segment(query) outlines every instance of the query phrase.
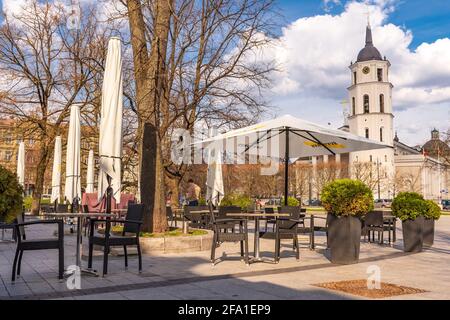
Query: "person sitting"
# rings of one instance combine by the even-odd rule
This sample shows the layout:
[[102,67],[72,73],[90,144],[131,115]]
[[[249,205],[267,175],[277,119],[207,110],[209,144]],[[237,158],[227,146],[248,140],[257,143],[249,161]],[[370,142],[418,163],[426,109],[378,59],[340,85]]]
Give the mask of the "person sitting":
[[201,189],[198,185],[194,183],[193,179],[189,179],[188,181],[188,185],[187,189],[186,198],[188,201],[188,206],[198,206],[199,204],[199,199],[201,191]]

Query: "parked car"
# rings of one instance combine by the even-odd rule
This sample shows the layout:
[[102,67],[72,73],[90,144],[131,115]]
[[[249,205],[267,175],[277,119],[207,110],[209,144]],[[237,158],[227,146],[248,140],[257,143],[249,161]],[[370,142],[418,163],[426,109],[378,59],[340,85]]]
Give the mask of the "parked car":
[[447,211],[450,210],[450,200],[443,200],[441,201],[442,209]]
[[392,200],[390,199],[376,199],[374,202],[375,209],[376,208],[390,208],[392,203]]
[[309,206],[320,206],[322,205],[321,201],[317,199],[314,199],[309,201]]

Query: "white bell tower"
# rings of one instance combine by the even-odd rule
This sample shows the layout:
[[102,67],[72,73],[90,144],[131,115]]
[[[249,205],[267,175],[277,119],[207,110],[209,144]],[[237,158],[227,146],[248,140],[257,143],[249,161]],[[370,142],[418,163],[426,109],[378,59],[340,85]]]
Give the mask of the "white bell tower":
[[[372,33],[369,23],[366,29],[366,44],[359,54],[356,62],[350,65],[352,82],[349,88],[350,113],[348,119],[349,131],[354,134],[378,141],[393,146],[394,134],[393,130],[392,91],[393,86],[389,81],[389,74],[390,62],[381,56],[380,52],[373,46]],[[392,198],[394,193],[392,180],[395,174],[394,153],[394,148],[385,148],[387,149],[372,150],[351,153],[349,159],[350,171],[353,178],[358,178],[369,184],[373,191],[375,199],[383,199]]]

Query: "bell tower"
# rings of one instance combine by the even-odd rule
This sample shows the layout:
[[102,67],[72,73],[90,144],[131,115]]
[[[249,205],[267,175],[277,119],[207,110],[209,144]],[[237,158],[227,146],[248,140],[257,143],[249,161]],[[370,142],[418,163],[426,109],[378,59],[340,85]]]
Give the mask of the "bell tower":
[[[351,85],[348,89],[350,105],[350,110],[348,119],[349,129],[351,133],[393,146],[394,134],[393,130],[392,93],[393,86],[389,81],[389,69],[391,65],[387,59],[382,57],[380,53],[373,43],[371,25],[367,24],[365,46],[359,53],[356,62],[350,65],[351,75]],[[350,171],[353,178],[360,179],[369,184],[373,189],[375,199],[392,198],[394,193],[392,181],[395,172],[393,147],[384,149],[350,153]]]

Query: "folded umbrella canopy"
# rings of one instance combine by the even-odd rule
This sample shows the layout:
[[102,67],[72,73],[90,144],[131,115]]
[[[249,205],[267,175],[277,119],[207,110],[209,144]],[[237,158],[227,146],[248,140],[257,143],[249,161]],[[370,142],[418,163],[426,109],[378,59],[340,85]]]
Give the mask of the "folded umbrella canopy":
[[[122,131],[122,94],[123,90],[122,83],[122,70],[121,47],[121,42],[119,38],[114,37],[109,40],[102,90],[101,117],[100,125],[99,146],[99,161],[98,196],[100,200],[104,196],[109,185],[110,185],[117,203],[120,202],[121,180]],[[108,176],[110,180],[108,184]]]
[[344,131],[331,129],[288,115],[281,117],[243,128],[229,131],[225,133],[193,144],[195,146],[199,146],[206,147],[211,144],[220,145],[227,151],[231,150],[239,156],[243,153],[256,156],[279,159],[285,163],[285,205],[287,205],[288,195],[289,161],[293,158],[327,155],[332,155],[367,150],[388,148],[393,147],[381,143],[348,133]]
[[25,146],[23,141],[21,141],[19,145],[18,153],[17,168],[17,175],[19,184],[23,187],[24,187],[25,175]]
[[89,153],[87,167],[87,180],[86,193],[94,193],[94,151],[90,149]]
[[[206,186],[207,188],[206,199],[210,200],[215,206],[219,205],[221,201],[224,196],[224,188],[222,170],[222,149],[211,146],[208,150],[208,164]],[[210,134],[210,138],[215,135],[215,131],[213,129]]]
[[52,184],[51,201],[52,203],[59,200],[60,198],[60,188],[61,174],[62,152],[62,147],[61,136],[57,136],[55,140],[54,155],[53,161],[52,178]]
[[81,179],[80,156],[80,139],[81,135],[80,128],[80,107],[77,103],[71,106],[69,128],[66,152],[66,162],[65,195],[67,201],[72,204],[75,198],[81,199]]

